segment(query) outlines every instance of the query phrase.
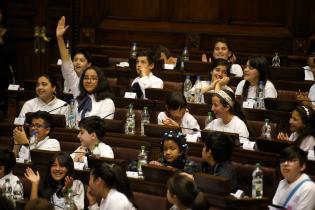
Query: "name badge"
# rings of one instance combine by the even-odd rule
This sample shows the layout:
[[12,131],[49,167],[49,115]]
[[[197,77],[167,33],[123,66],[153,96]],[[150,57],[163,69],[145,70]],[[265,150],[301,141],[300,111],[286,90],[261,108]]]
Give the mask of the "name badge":
[[74,162],[74,169],[79,170],[83,170],[84,166],[84,163],[80,162]]
[[19,90],[20,85],[13,84],[9,84],[8,89],[9,90],[14,90],[15,91]]
[[312,160],[315,161],[315,157],[314,150],[309,150],[308,153],[308,157],[307,155],[308,160]]
[[256,143],[252,141],[244,141],[243,146],[242,145],[243,149],[248,150],[254,150],[256,147]]
[[137,97],[136,93],[132,92],[125,92],[124,98],[127,98],[136,99]]
[[173,70],[175,67],[175,65],[173,64],[164,64],[164,69],[171,70]]
[[243,108],[252,108],[250,109],[254,108],[254,102],[252,101],[246,100],[248,101],[244,101],[243,104]]
[[14,121],[14,125],[21,126],[23,126],[25,121],[25,118],[20,117],[16,117]]

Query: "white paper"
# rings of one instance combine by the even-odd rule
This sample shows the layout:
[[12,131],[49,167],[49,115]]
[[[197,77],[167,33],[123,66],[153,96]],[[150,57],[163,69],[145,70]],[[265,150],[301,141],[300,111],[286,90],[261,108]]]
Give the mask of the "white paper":
[[244,148],[242,149],[249,150],[254,150],[256,146],[256,143],[252,141],[246,141],[244,142],[242,147]]
[[23,126],[25,121],[25,118],[20,117],[16,117],[14,121],[14,125],[21,126]]
[[80,162],[74,162],[74,169],[79,170],[83,170],[84,166],[84,163]]
[[175,66],[174,64],[164,64],[164,69],[172,70],[176,67]]
[[15,90],[15,91],[19,90],[19,87],[21,86],[13,84],[9,84],[8,89],[9,90]]
[[315,160],[314,150],[309,150],[308,153],[308,157],[307,155],[308,160]]
[[132,92],[125,92],[124,98],[127,98],[136,99],[137,96],[136,93]]
[[255,102],[251,100],[246,100],[248,101],[244,101],[243,104],[243,108],[252,108],[250,109],[254,108],[254,104]]

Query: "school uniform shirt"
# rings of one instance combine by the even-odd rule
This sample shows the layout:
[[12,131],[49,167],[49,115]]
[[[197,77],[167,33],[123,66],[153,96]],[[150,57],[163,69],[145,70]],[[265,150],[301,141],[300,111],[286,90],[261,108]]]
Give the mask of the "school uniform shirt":
[[[85,196],[84,187],[83,183],[79,180],[74,180],[73,182],[72,189],[71,187],[73,194],[73,200],[78,210],[83,210],[84,208],[84,198]],[[65,208],[65,201],[64,197],[58,197],[56,193],[55,192],[51,198],[51,202],[52,202],[54,206],[54,210],[64,210]]]
[[305,66],[303,67],[305,76],[305,80],[308,80],[313,81],[314,79],[314,75],[310,67],[309,66]]
[[[267,80],[265,85],[264,88],[264,98],[277,98],[277,92],[272,82],[268,80]],[[254,103],[256,102],[257,94],[257,90],[258,86],[249,86],[248,91],[247,97],[247,101],[251,101],[249,102]],[[243,92],[243,88],[246,81],[247,80],[243,80],[241,81],[240,81],[236,88],[235,94],[236,96],[240,95],[241,96]]]
[[[294,210],[314,210],[315,206],[315,185],[313,181],[307,181],[303,183],[293,195],[289,201],[287,207],[287,209]],[[279,206],[283,206],[287,198],[292,190],[302,181],[306,179],[310,179],[311,178],[307,175],[303,173],[296,181],[292,183],[288,183],[286,179],[284,179],[280,181],[274,197],[273,198],[273,204]],[[274,210],[277,208],[271,207],[270,208],[270,209]]]
[[309,100],[311,101],[314,106],[315,104],[315,84],[313,84],[310,88],[308,96]]
[[237,77],[243,77],[243,71],[242,67],[238,64],[232,64],[230,68],[230,73]]
[[229,123],[225,124],[224,123],[222,119],[220,118],[215,119],[205,126],[205,130],[206,129],[217,131],[226,132],[235,133],[239,134],[239,138],[241,143],[248,141],[249,133],[246,124],[237,116],[233,116],[232,120]]
[[[60,151],[60,144],[58,140],[54,139],[50,139],[49,136],[47,136],[42,140],[37,142],[36,146],[31,146],[31,150],[34,149],[42,150],[53,151]],[[26,146],[21,146],[20,150],[19,151],[19,158],[28,159],[29,159],[30,152],[30,148]]]
[[148,76],[140,77],[135,78],[132,83],[131,86],[138,82],[139,85],[143,94],[143,98],[146,99],[145,93],[145,89],[148,88],[154,88],[163,89],[163,81],[159,78],[153,75],[152,71]]
[[[172,210],[179,210],[179,208],[175,205],[174,205],[169,209]],[[186,208],[188,209],[184,209],[187,210],[193,210],[190,208]]]
[[[313,149],[315,145],[315,138],[312,136],[306,136],[301,143],[299,147],[301,147],[299,148],[305,151],[313,150]],[[289,140],[294,142],[298,138],[299,134],[296,132],[294,132],[290,135]]]
[[[103,157],[110,158],[114,158],[114,154],[112,148],[104,143],[103,142],[99,142],[98,147],[100,152],[100,156]],[[88,163],[87,158],[85,155],[83,158],[84,167],[88,168]],[[76,152],[80,150],[81,146],[77,148],[74,153],[71,154],[71,156],[73,160],[75,156],[75,152]],[[91,150],[92,155],[93,153],[95,149],[95,148],[94,148],[92,152]]]
[[17,181],[21,180],[17,177],[18,176],[13,175],[12,171],[0,179],[0,187],[2,188],[4,185],[6,179],[9,179],[10,180],[9,183],[12,188],[12,189],[11,193],[12,197],[15,190],[17,187]]
[[[200,127],[197,121],[190,113],[186,112],[185,113],[181,122],[180,127],[182,127],[182,133],[186,135],[187,142],[188,141],[196,141],[198,137],[201,137],[200,128]],[[166,114],[165,112],[160,112],[158,115],[158,124],[163,125],[163,120],[169,118]],[[197,129],[197,131],[189,130],[190,129]],[[187,128],[189,129],[184,129]]]
[[[106,119],[112,119],[114,118],[115,106],[113,100],[110,98],[106,98],[97,102],[95,99],[94,94],[89,94],[91,95],[87,95],[91,98],[92,104],[92,108],[90,112],[86,112],[86,113],[84,117],[93,116],[98,116],[102,118],[106,117]],[[74,69],[71,59],[68,60],[63,62],[61,67],[63,78],[67,81],[72,92],[75,99],[80,94],[79,85],[80,79],[75,72]],[[79,113],[77,112],[77,121],[81,121],[81,112]],[[77,110],[78,110],[78,104],[77,99],[75,103],[76,109]]]
[[[53,100],[46,104],[45,102],[40,99],[41,98],[36,97],[25,102],[20,112],[19,117],[25,118],[25,114],[29,112],[35,112],[40,110],[49,112],[51,114],[56,114],[67,115],[68,111],[68,106],[66,106],[62,107],[65,103],[66,105],[66,102],[55,97]],[[57,109],[53,111],[50,111],[54,109]],[[61,107],[62,108],[59,108],[57,107]]]
[[136,210],[136,209],[126,196],[122,193],[119,192],[115,189],[111,188],[109,192],[108,193],[106,198],[102,198],[100,205],[99,207],[97,203],[93,205],[88,207],[89,210]]

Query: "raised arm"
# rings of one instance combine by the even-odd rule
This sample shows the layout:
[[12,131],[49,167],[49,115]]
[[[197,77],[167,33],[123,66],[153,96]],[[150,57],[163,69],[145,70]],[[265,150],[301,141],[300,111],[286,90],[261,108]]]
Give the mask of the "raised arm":
[[24,174],[27,179],[31,182],[31,189],[30,200],[35,199],[39,198],[38,197],[39,185],[40,179],[40,175],[38,171],[36,171],[36,174],[31,168],[27,167],[29,168],[26,168],[26,170]]
[[59,49],[60,54],[62,61],[66,61],[70,58],[69,57],[68,51],[64,42],[64,40],[63,36],[66,31],[67,30],[69,26],[67,25],[66,27],[65,22],[65,18],[63,15],[58,22],[58,24],[56,28],[56,36]]

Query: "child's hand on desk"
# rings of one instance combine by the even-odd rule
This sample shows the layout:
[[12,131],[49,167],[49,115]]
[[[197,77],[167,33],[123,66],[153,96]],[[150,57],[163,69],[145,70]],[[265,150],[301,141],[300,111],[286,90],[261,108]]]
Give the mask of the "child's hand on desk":
[[165,118],[167,119],[162,120],[163,125],[172,126],[180,127],[178,123],[173,120],[169,118]]
[[280,140],[289,140],[289,138],[287,134],[288,133],[279,132],[277,136],[277,139]]
[[151,161],[148,163],[152,165],[163,166],[160,162],[156,161]]

